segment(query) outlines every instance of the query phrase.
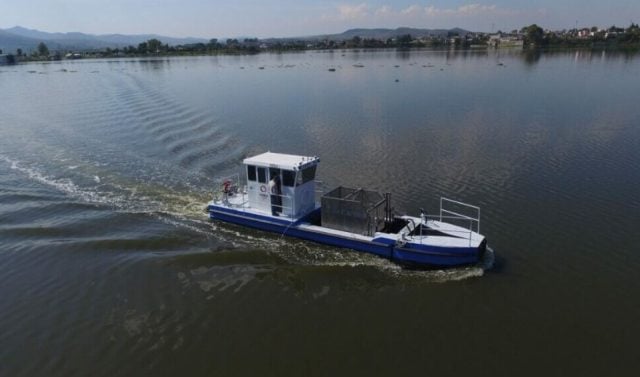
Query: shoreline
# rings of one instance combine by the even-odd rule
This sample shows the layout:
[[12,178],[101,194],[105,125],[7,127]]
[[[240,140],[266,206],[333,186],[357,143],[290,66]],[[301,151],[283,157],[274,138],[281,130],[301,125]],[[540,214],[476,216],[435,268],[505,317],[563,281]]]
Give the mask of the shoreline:
[[267,54],[304,53],[310,52],[327,53],[362,52],[387,51],[409,52],[416,51],[459,52],[499,52],[520,53],[524,55],[547,53],[577,51],[594,51],[598,52],[605,51],[636,54],[640,52],[640,44],[611,45],[607,44],[604,45],[580,46],[571,46],[561,45],[538,47],[513,48],[509,47],[501,48],[473,46],[460,48],[434,47],[414,47],[406,48],[390,47],[344,48],[322,49],[295,49],[276,50],[272,49],[257,51],[218,51],[211,53],[166,53],[144,54],[128,54],[124,55],[97,53],[89,53],[73,58],[58,58],[36,59],[32,58],[24,59],[15,58],[15,63],[9,65],[28,63],[37,63],[94,59],[166,58],[177,57],[233,56],[247,56]]

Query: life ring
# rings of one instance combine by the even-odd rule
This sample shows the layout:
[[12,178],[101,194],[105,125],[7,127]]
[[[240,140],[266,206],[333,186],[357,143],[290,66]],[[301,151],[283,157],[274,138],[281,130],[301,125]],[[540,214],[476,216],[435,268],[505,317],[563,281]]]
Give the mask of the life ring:
[[261,185],[260,187],[260,191],[263,193],[266,193],[267,189],[265,185]]

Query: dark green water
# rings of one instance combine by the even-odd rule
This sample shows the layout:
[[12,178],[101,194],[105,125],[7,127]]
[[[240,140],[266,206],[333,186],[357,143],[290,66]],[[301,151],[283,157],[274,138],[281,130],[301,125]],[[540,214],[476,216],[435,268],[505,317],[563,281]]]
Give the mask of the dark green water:
[[[82,61],[0,67],[0,376],[40,376],[437,375],[552,375],[635,376],[640,368],[638,349],[640,306],[640,56],[607,53],[571,52],[526,56],[515,52],[348,52],[136,60]],[[482,206],[482,229],[494,251],[480,265],[450,270],[408,271],[375,257],[208,221],[202,210],[214,187],[214,178],[236,172],[243,157],[268,150],[321,156],[319,177],[329,187],[342,184],[394,192],[395,208],[415,214],[422,205],[434,212],[441,195]]]

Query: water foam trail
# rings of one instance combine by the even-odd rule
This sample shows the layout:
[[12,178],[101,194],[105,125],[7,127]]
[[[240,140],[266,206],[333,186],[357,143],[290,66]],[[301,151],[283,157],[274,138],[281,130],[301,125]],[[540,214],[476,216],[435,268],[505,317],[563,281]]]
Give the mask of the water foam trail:
[[[30,179],[55,189],[71,197],[87,203],[105,205],[110,206],[116,210],[134,213],[163,213],[179,217],[188,218],[196,214],[200,215],[201,211],[196,212],[193,208],[196,203],[201,203],[200,198],[192,197],[182,194],[173,194],[169,192],[161,193],[159,188],[128,187],[117,183],[104,183],[102,178],[97,175],[90,175],[87,181],[96,184],[91,187],[82,187],[69,178],[57,178],[44,174],[36,168],[26,166],[22,163],[0,154],[0,160],[5,161],[11,169],[20,172]],[[79,166],[73,165],[67,168],[75,171],[79,170]]]
[[[56,178],[43,173],[38,169],[0,154],[0,161],[6,162],[12,170],[18,171],[30,179],[52,188],[70,197],[85,203],[107,206],[119,212],[145,214],[171,226],[182,228],[205,237],[210,237],[214,236],[220,241],[235,248],[264,247],[266,240],[259,241],[254,237],[244,237],[238,232],[215,232],[216,228],[214,224],[210,222],[203,211],[206,199],[204,193],[173,192],[166,188],[160,187],[147,187],[137,186],[129,187],[125,184],[113,183],[108,184],[96,182],[92,171],[91,180],[95,185],[91,187],[82,187],[69,178]],[[72,165],[74,173],[78,173],[81,168],[77,165]]]
[[[0,155],[0,159],[10,165],[10,169],[18,171],[24,174],[29,178],[38,182],[54,188],[64,193],[79,197],[79,198],[91,203],[100,202],[95,193],[89,192],[81,189],[69,179],[54,179],[43,174],[33,168],[21,166],[19,162],[2,155]],[[71,166],[68,168],[72,170],[77,168],[77,166]]]

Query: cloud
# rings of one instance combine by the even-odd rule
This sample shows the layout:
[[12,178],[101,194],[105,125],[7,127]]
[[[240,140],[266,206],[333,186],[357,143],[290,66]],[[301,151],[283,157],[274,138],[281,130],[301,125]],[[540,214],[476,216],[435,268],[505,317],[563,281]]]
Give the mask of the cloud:
[[430,4],[429,1],[414,0],[416,3],[400,6],[396,5],[390,0],[386,3],[375,3],[371,0],[360,0],[356,3],[349,3],[347,0],[339,5],[328,5],[313,20],[308,22],[306,26],[312,25],[318,29],[332,29],[338,31],[345,28],[364,27],[383,27],[394,28],[399,26],[437,28],[463,27],[470,30],[487,31],[492,30],[496,27],[505,30],[520,27],[527,24],[543,22],[549,18],[540,9],[522,8],[510,8],[506,6],[490,3],[482,3],[471,0],[466,4],[451,6]]
[[337,18],[341,20],[354,20],[361,19],[365,18],[370,15],[369,6],[365,3],[360,3],[362,4],[352,5],[347,4],[339,5],[337,8],[338,13]]
[[400,13],[404,15],[411,16],[416,16],[420,15],[424,12],[424,8],[420,6],[416,5],[412,5],[400,11]]
[[469,17],[474,16],[497,15],[501,16],[518,14],[519,12],[511,9],[501,8],[495,5],[486,5],[477,3],[473,3],[460,6],[456,8],[438,8],[431,6],[423,8],[428,16],[440,16],[444,15],[448,16]]
[[494,13],[499,9],[494,5],[470,4],[464,5],[457,8],[457,13],[463,15],[471,15],[483,13]]
[[384,5],[375,10],[375,11],[374,15],[378,17],[383,17],[389,15],[393,13],[393,9],[390,7],[386,5]]
[[477,3],[466,4],[455,8],[441,8],[431,5],[425,6],[414,4],[402,9],[396,9],[389,5],[385,5],[375,8],[365,3],[358,4],[342,4],[337,6],[334,15],[323,17],[327,19],[342,20],[355,20],[374,19],[380,21],[399,21],[411,19],[432,19],[438,17],[446,16],[452,18],[458,18],[482,16],[498,16],[515,15],[520,13],[519,11],[499,7],[493,4],[489,5]]

